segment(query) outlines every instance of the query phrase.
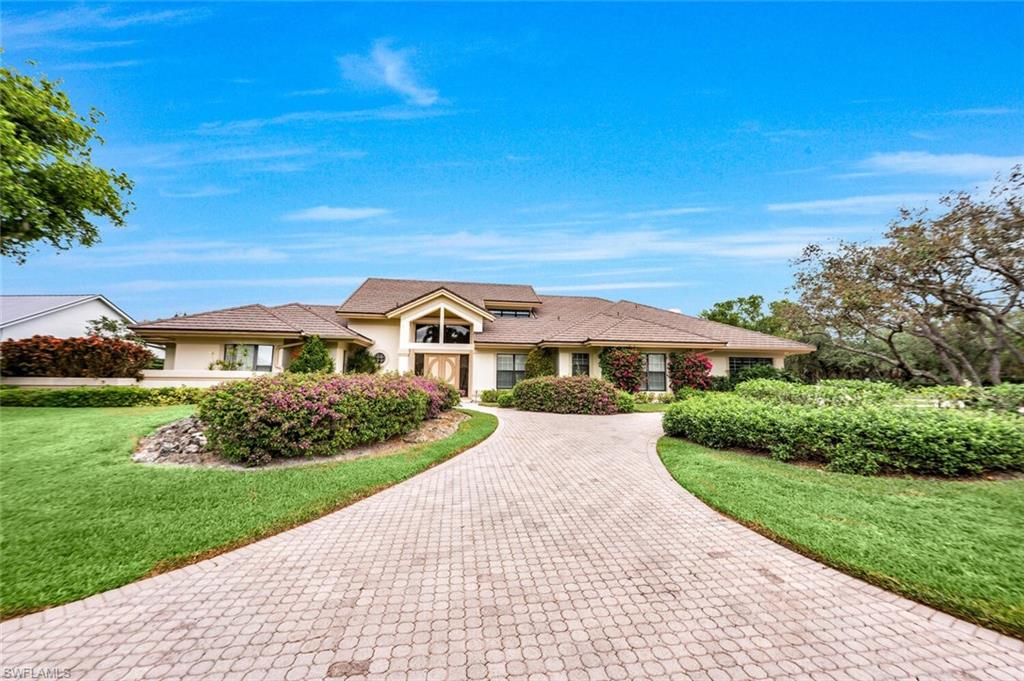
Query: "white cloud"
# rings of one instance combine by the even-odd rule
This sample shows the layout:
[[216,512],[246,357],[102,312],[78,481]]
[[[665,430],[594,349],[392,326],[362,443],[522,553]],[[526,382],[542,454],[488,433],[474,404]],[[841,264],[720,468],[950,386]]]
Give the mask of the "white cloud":
[[188,9],[159,10],[128,13],[116,13],[110,6],[90,6],[86,4],[78,4],[70,9],[40,11],[34,14],[6,13],[3,23],[4,41],[21,49],[45,47],[82,50],[121,46],[134,41],[85,41],[60,36],[80,30],[95,31],[99,30],[114,31],[132,27],[183,23],[207,15],[206,10]]
[[670,217],[693,214],[699,214],[711,212],[716,209],[700,206],[692,207],[680,207],[660,209],[645,210],[625,213],[618,217],[625,219],[640,219],[651,218]]
[[402,107],[383,107],[375,109],[332,111],[324,111],[320,110],[291,112],[272,117],[202,123],[197,131],[201,134],[213,135],[242,134],[250,133],[266,127],[300,123],[390,121],[414,120],[452,115],[453,111],[445,109],[426,109]]
[[1020,112],[1020,109],[998,106],[1000,107],[981,107],[960,109],[951,111],[949,113],[956,116],[997,116],[1014,114]]
[[159,190],[160,197],[172,198],[189,199],[213,197],[230,195],[238,193],[238,189],[227,188],[214,185],[206,185],[192,189],[176,191],[170,190]]
[[393,49],[389,40],[377,40],[368,55],[350,54],[337,58],[343,77],[351,82],[364,87],[389,89],[403,96],[408,103],[426,107],[434,105],[440,101],[438,91],[421,83],[409,61],[416,51],[410,48],[400,49]]
[[224,240],[201,240],[157,240],[121,246],[100,244],[87,251],[74,251],[53,256],[60,259],[61,266],[90,267],[131,267],[184,264],[191,265],[203,263],[280,263],[289,259],[289,254],[280,249],[264,245],[254,245],[243,242]]
[[147,62],[143,60],[118,60],[116,61],[104,61],[82,62],[69,63],[55,66],[56,70],[67,71],[111,70],[109,69],[129,68],[142,65]]
[[251,278],[211,279],[152,279],[134,280],[106,286],[107,289],[138,292],[150,292],[170,290],[199,289],[218,289],[248,287],[272,288],[289,287],[348,286],[363,282],[366,277],[342,276],[324,276],[320,277]]
[[958,154],[938,154],[916,151],[903,151],[892,153],[876,153],[857,164],[865,172],[857,174],[928,174],[958,176],[991,176],[997,173],[1008,171],[1012,166],[1024,163],[1024,156],[998,156],[968,153]]
[[357,208],[345,207],[335,207],[322,205],[288,213],[281,217],[287,221],[353,221],[382,216],[391,212],[387,209],[364,207]]
[[694,282],[676,281],[653,281],[651,282],[613,282],[589,284],[553,285],[535,286],[536,290],[543,292],[548,291],[578,292],[595,291],[607,291],[620,290],[674,288],[678,287],[693,286]]
[[811,201],[767,204],[765,209],[772,212],[794,212],[824,214],[876,214],[890,212],[895,210],[902,206],[911,206],[935,199],[935,195],[923,194],[884,194],[876,195],[855,196],[839,199],[815,200]]

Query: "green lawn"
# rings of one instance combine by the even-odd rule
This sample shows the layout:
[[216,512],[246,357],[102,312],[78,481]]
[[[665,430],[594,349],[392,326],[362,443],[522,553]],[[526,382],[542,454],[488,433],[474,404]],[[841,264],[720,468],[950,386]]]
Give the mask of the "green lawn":
[[497,426],[495,417],[475,411],[451,437],[386,456],[326,464],[261,471],[206,470],[139,465],[130,461],[134,438],[193,412],[190,406],[101,409],[0,408],[3,447],[0,456],[0,574],[0,615],[5,617],[75,600],[299,524],[359,499],[420,472],[486,438]]
[[665,412],[672,405],[664,403],[637,403],[635,406],[635,412]]
[[682,486],[716,509],[793,548],[844,571],[937,608],[1017,636],[1024,635],[1024,481],[951,481],[847,475],[789,464],[754,455],[709,449],[668,436],[658,442],[658,452],[669,471]]

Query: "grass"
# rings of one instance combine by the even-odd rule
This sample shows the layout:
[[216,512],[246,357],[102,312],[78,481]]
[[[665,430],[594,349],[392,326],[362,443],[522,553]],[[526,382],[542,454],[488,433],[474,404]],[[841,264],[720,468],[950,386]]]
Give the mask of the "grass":
[[665,412],[672,405],[665,403],[637,403],[635,406],[635,412]]
[[0,458],[0,574],[0,615],[4,618],[75,600],[241,545],[310,520],[408,478],[480,442],[496,429],[496,417],[472,411],[456,433],[445,439],[414,446],[392,455],[274,470],[244,471],[147,466],[131,462],[134,440],[161,425],[191,414],[191,406],[99,409],[0,408],[3,448]]
[[1021,638],[1024,633],[1024,480],[990,481],[957,481],[848,475],[784,463],[755,455],[709,449],[675,438],[663,437],[657,445],[662,460],[675,479],[704,502],[767,536],[831,566],[928,605]]

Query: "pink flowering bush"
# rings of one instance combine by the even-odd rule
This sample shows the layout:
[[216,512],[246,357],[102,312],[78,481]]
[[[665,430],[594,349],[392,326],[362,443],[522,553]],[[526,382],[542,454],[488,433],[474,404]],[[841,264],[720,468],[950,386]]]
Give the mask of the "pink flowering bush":
[[459,404],[461,396],[458,390],[450,384],[442,380],[421,376],[409,376],[415,386],[427,393],[428,399],[427,419],[438,417],[442,412],[450,410]]
[[[431,400],[423,382],[395,374],[369,375],[282,374],[223,384],[212,389],[199,406],[198,416],[205,425],[209,443],[228,459],[250,466],[263,465],[275,458],[307,457],[333,455],[347,448],[383,441],[412,431],[426,418]],[[438,389],[438,408],[447,403]]]
[[521,410],[570,414],[615,414],[620,412],[620,403],[615,386],[605,380],[583,376],[565,377],[552,377],[548,376],[524,380],[516,383],[512,393],[514,405]]
[[686,388],[701,390],[707,390],[711,384],[711,376],[712,362],[706,355],[699,353],[671,353],[669,360],[669,371],[670,387],[673,392]]
[[643,354],[639,348],[618,347],[616,348],[606,348],[600,353],[599,360],[604,378],[611,382],[616,388],[631,393],[639,392],[643,383],[645,368]]

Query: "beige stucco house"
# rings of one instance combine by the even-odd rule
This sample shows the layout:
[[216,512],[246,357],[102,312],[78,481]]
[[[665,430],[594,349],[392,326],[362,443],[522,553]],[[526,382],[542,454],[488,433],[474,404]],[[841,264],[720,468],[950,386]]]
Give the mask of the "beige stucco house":
[[486,389],[511,387],[523,377],[526,355],[533,347],[549,348],[557,354],[559,375],[600,375],[598,356],[604,346],[629,346],[643,348],[647,361],[646,390],[666,391],[668,353],[683,350],[699,350],[712,358],[714,375],[724,375],[755,363],[770,363],[781,369],[785,356],[810,352],[813,346],[623,300],[617,302],[595,297],[538,295],[530,285],[520,285],[369,278],[339,306],[291,304],[270,307],[257,304],[176,317],[132,325],[136,333],[148,341],[166,346],[165,371],[146,371],[147,384],[197,384],[257,373],[283,371],[309,335],[319,335],[327,344],[340,371],[352,353],[364,347],[385,371],[412,372],[444,378],[470,397]]

